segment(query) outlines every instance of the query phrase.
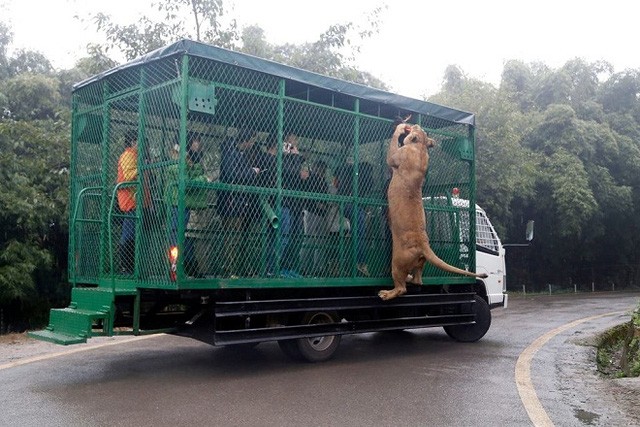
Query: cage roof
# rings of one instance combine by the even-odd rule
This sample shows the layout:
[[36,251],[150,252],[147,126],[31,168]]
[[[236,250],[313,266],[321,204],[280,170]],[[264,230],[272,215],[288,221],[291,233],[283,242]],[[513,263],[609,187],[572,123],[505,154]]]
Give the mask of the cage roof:
[[185,54],[213,60],[280,77],[286,79],[366,100],[391,106],[398,109],[422,114],[450,122],[475,126],[475,114],[392,93],[386,91],[304,70],[247,54],[236,52],[195,41],[185,39],[155,50],[124,64],[87,79],[75,85],[74,90],[78,89],[126,69],[139,66],[171,56]]

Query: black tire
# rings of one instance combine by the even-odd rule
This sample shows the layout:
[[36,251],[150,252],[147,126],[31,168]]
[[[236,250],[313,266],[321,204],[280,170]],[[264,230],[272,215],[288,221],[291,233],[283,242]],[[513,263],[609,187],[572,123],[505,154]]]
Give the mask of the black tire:
[[[332,357],[340,344],[341,339],[341,335],[328,335],[319,337],[301,338],[296,340],[299,352],[304,360],[311,363],[326,361]],[[333,323],[340,322],[336,312],[322,312],[307,312],[302,319],[302,324],[312,324]]]
[[476,295],[472,311],[476,315],[475,324],[457,325],[452,325],[443,327],[448,336],[457,341],[462,342],[475,342],[481,339],[489,329],[491,324],[491,311],[486,301],[482,298]]
[[[313,362],[311,363],[326,361],[332,357],[340,344],[341,339],[341,335],[329,335],[324,336],[283,340],[278,341],[279,346],[284,353],[293,360],[300,361]],[[336,312],[316,311],[318,312],[307,312],[303,317],[299,323],[303,325],[329,323],[333,323],[340,322]]]

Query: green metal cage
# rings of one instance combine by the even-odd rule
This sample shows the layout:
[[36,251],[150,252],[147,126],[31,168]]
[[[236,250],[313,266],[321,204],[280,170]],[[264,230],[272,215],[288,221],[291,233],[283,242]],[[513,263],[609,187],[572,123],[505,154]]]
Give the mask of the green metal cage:
[[[472,271],[475,267],[474,115],[316,74],[239,53],[184,40],[76,85],[73,94],[70,269],[72,283],[122,289],[150,288],[167,290],[287,287],[362,286],[390,286],[391,238],[386,219],[386,188],[391,175],[386,164],[386,153],[395,118],[411,115],[411,122],[420,124],[438,143],[430,151],[430,164],[424,189],[428,233],[435,253],[450,264]],[[459,277],[425,266],[424,284],[472,283],[473,279]],[[126,165],[136,174],[126,177],[122,170],[126,139],[138,141],[134,164]],[[467,209],[450,201],[453,188],[459,189],[460,197],[470,201]],[[126,194],[136,207],[128,211],[119,201]]]

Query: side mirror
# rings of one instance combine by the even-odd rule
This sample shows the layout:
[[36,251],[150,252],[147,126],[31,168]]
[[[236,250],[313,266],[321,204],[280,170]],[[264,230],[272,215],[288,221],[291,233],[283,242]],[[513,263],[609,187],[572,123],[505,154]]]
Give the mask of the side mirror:
[[526,235],[525,237],[528,242],[530,242],[533,240],[534,236],[534,220],[530,220],[527,222],[526,229]]

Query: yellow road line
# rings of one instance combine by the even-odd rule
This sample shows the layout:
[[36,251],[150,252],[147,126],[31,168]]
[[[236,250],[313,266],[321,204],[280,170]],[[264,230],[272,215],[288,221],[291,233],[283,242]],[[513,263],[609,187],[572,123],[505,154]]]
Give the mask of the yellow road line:
[[0,370],[7,369],[27,364],[59,357],[92,350],[110,346],[133,342],[155,337],[166,334],[155,334],[149,335],[138,336],[121,340],[107,342],[84,347],[79,347],[64,351],[55,353],[51,353],[32,357],[18,360],[0,365]]
[[538,399],[531,377],[531,363],[534,356],[550,339],[567,330],[586,322],[609,316],[624,314],[627,311],[620,311],[603,314],[580,319],[556,328],[544,334],[531,343],[520,355],[517,361],[515,369],[515,378],[519,394],[522,402],[534,426],[547,427],[555,426],[554,425]]

